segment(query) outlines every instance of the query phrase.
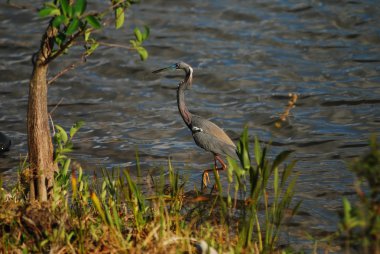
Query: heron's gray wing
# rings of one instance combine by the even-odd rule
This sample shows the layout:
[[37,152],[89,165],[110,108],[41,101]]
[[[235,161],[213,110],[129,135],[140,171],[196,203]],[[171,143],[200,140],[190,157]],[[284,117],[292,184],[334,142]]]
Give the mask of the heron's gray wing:
[[199,131],[194,133],[193,132],[193,137],[196,144],[207,151],[209,151],[215,154],[226,156],[228,155],[229,156],[235,159],[238,159],[236,152],[236,147],[226,143],[218,139],[217,139],[212,135],[203,131]]
[[215,124],[208,120],[195,115],[192,115],[192,131],[195,142],[201,147],[206,150],[218,154],[225,155],[229,155],[230,157],[237,158],[236,153],[236,146],[227,134],[219,127]]
[[196,115],[192,115],[192,126],[198,128],[202,129],[205,133],[207,133],[224,142],[230,145],[235,146],[234,142],[231,139],[224,131],[224,130],[212,122]]

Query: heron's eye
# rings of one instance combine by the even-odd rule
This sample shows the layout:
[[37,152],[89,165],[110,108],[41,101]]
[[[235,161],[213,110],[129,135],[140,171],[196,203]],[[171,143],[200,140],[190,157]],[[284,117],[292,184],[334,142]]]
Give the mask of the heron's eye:
[[177,64],[175,65],[178,70],[180,68],[179,64]]

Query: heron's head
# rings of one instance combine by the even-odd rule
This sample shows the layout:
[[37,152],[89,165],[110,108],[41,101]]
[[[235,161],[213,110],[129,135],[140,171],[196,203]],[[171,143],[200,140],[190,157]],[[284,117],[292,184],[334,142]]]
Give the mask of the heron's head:
[[189,67],[191,66],[183,62],[178,62],[180,63],[176,63],[175,66],[176,69],[181,69],[186,71],[187,70],[192,67]]
[[185,89],[190,89],[192,84],[192,76],[193,70],[191,66],[183,62],[178,62],[180,63],[177,63],[168,67],[167,67],[153,71],[153,73],[157,73],[168,70],[173,69],[180,69],[185,71],[186,75],[184,81],[180,82],[179,87],[181,87]]
[[175,69],[180,69],[185,71],[187,75],[188,74],[192,74],[193,70],[191,66],[183,62],[180,62],[173,65],[160,69],[153,71],[153,73],[157,73],[168,70]]

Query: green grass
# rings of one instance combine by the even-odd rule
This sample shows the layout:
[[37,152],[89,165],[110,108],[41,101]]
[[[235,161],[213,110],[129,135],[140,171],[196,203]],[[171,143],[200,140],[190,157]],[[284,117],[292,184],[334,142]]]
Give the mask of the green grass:
[[[296,161],[288,161],[291,151],[283,151],[272,160],[268,160],[268,147],[262,147],[256,138],[252,154],[248,146],[248,132],[245,128],[238,144],[240,163],[228,158],[227,183],[222,184],[218,174],[214,173],[217,188],[213,191],[201,192],[197,190],[185,192],[185,182],[169,161],[167,168],[163,168],[159,176],[134,176],[127,170],[122,169],[104,170],[101,178],[83,174],[83,168],[71,161],[67,154],[72,146],[72,133],[76,133],[77,129],[71,129],[69,137],[63,133],[63,128],[57,128],[56,143],[61,152],[55,154],[61,168],[55,177],[53,196],[49,202],[39,203],[29,203],[21,180],[11,191],[0,190],[0,253],[184,253],[211,253],[215,251],[221,253],[284,253],[290,251],[280,246],[280,236],[285,222],[289,221],[299,208],[301,203],[292,203],[297,176],[293,171]],[[351,248],[364,233],[359,236],[353,235],[362,224],[353,224],[354,219],[363,220],[352,206],[345,200],[345,211],[337,237],[345,237],[346,247]],[[378,228],[374,228],[372,234],[365,238],[369,246],[379,239]],[[379,217],[375,214],[370,218],[378,223]],[[141,181],[148,182],[142,191]],[[374,149],[378,152],[378,147],[373,144]],[[251,154],[255,155],[252,163]],[[80,125],[72,127],[79,129]],[[369,207],[370,212],[374,207]]]

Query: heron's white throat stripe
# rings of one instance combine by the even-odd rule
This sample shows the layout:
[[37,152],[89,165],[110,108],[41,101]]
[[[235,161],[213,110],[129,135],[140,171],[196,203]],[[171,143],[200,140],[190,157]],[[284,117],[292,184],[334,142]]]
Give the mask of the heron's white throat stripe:
[[203,132],[203,129],[195,126],[193,126],[191,130],[192,130],[193,133],[199,132]]

